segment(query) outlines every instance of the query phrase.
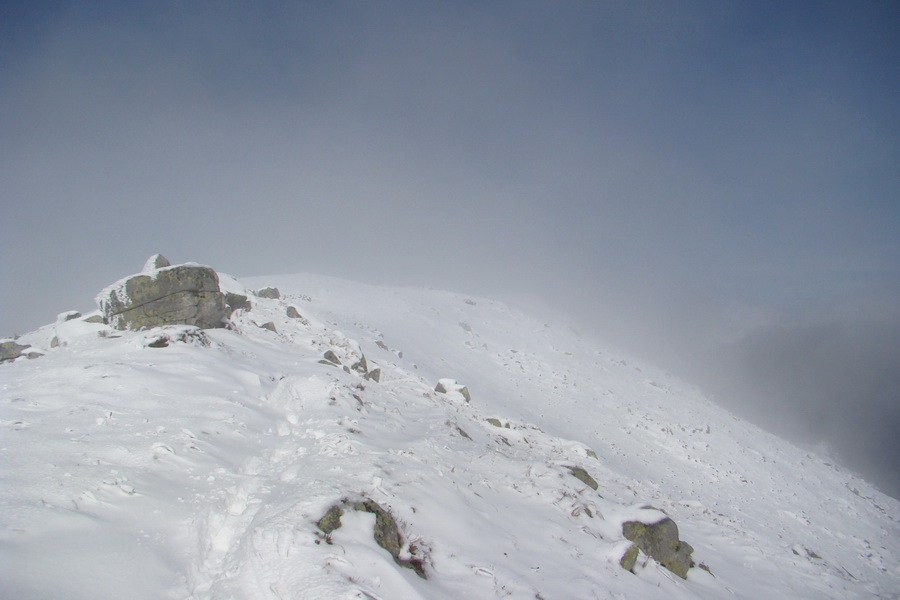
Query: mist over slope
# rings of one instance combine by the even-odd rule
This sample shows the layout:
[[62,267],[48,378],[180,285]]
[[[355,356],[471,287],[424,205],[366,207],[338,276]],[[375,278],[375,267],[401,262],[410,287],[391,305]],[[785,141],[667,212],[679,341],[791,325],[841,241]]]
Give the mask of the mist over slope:
[[[222,291],[247,294],[251,307],[234,311],[227,330],[177,326],[126,332],[70,315],[16,340],[44,356],[0,364],[0,570],[0,590],[9,598],[545,598],[892,598],[900,587],[900,504],[856,477],[731,415],[668,373],[597,346],[566,329],[490,300],[439,291],[377,287],[306,274],[238,280],[219,274]],[[696,564],[682,580],[642,553],[630,572],[619,565],[631,544],[623,535],[623,522],[658,520],[663,512],[676,522]],[[345,509],[340,528],[326,533],[321,521],[333,508],[372,501],[395,517],[403,543],[395,559],[372,539],[381,516]],[[243,287],[278,286],[281,298],[260,298]],[[403,563],[420,564],[423,577]]]

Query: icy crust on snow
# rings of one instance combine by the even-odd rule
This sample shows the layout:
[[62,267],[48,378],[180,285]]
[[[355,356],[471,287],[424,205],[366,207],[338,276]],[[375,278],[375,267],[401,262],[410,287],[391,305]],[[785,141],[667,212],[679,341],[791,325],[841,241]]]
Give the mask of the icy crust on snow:
[[[665,373],[599,350],[571,333],[532,319],[500,303],[439,292],[377,288],[307,276],[249,281],[250,287],[277,284],[284,300],[254,298],[252,309],[233,313],[233,330],[169,327],[143,332],[120,331],[77,319],[49,326],[21,338],[48,351],[40,360],[0,364],[0,597],[256,599],[393,598],[892,598],[900,580],[900,505],[861,480],[736,419]],[[620,528],[627,521],[655,522],[669,515],[701,565],[682,581],[641,554],[631,574],[618,565],[629,545]],[[373,514],[345,514],[341,528],[326,537],[315,523],[345,497],[369,497],[394,515],[405,541],[404,556],[422,558],[428,580],[397,566],[372,537]],[[347,366],[365,357],[383,370],[380,384],[319,360],[330,349]],[[434,391],[436,381],[453,378],[469,386],[473,401]],[[571,473],[580,467],[599,483],[596,491]],[[220,275],[234,294],[245,287]],[[294,306],[303,319],[288,317],[286,306]],[[165,347],[150,347],[161,335],[170,341]]]

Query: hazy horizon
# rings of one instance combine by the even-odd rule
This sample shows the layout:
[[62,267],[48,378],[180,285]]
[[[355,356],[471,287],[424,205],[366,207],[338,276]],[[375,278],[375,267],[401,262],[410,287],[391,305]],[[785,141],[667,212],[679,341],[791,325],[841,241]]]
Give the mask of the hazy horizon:
[[429,286],[488,296],[537,298],[572,317],[585,331],[696,382],[725,406],[792,440],[832,452],[895,496],[900,496],[900,384],[900,114],[900,8],[894,2],[684,2],[530,2],[275,2],[259,5],[164,2],[51,2],[5,5],[0,11],[0,191],[3,200],[0,335],[20,334],[50,322],[65,309],[89,309],[99,289],[139,269],[145,257],[160,251],[174,262],[197,261],[238,276],[311,272],[379,284]]

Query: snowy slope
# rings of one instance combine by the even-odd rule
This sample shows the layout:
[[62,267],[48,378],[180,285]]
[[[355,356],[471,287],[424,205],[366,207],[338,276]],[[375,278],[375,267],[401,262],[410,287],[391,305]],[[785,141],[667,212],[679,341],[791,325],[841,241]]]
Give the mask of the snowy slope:
[[[57,322],[19,339],[45,351],[45,357],[0,365],[0,598],[193,598],[197,599],[448,598],[896,598],[900,592],[900,504],[853,475],[737,419],[670,375],[596,347],[573,333],[522,314],[498,302],[434,291],[383,288],[306,275],[221,281],[229,290],[276,285],[282,300],[251,297],[252,310],[235,312],[233,331],[174,327],[146,332],[120,332],[80,319]],[[617,564],[626,547],[621,522],[654,513],[647,505],[671,515],[702,565],[681,580],[642,555],[633,575]],[[406,540],[405,556],[423,559],[427,580],[398,565],[372,539],[373,514],[344,514],[343,526],[326,539],[315,523],[342,498],[370,498],[397,517]],[[320,361],[329,349],[347,366],[366,356],[369,370],[382,369],[379,383]],[[470,390],[472,399],[433,391],[439,379],[454,378]],[[582,467],[600,484],[596,492],[572,475],[569,467]],[[287,306],[294,306],[302,317],[287,317]]]

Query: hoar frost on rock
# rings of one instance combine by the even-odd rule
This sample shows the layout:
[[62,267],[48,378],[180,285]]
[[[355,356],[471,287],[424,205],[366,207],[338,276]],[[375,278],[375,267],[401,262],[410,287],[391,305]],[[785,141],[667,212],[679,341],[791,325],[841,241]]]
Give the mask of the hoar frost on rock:
[[155,254],[148,259],[145,264],[142,273],[150,274],[159,269],[171,266],[171,263],[161,254]]

